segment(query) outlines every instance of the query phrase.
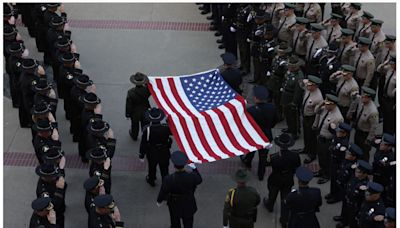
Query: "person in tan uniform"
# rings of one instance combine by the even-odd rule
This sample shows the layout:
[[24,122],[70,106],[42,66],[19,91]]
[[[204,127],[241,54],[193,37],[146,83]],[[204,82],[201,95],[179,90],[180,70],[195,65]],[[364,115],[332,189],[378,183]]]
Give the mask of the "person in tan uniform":
[[394,134],[395,132],[396,121],[395,114],[395,107],[396,85],[396,57],[393,55],[391,55],[389,60],[387,60],[383,63],[379,65],[377,69],[381,76],[380,80],[382,80],[384,86],[378,90],[378,99],[380,106],[380,110],[383,115],[383,132],[385,133]]
[[[342,65],[340,70],[332,74],[329,79],[332,82],[337,83],[336,86],[336,95],[337,95],[339,99],[338,104],[339,109],[343,115],[346,115],[350,106],[350,105],[355,98],[356,98],[359,93],[359,87],[357,83],[353,77],[353,73],[355,72],[355,68],[353,66],[349,65]],[[345,122],[348,122],[347,118]]]
[[303,38],[301,38],[306,40],[303,44],[306,48],[307,52],[306,53],[306,58],[307,68],[316,68],[317,66],[312,65],[311,62],[314,55],[319,50],[328,46],[328,44],[325,39],[321,36],[321,31],[325,29],[322,25],[316,23],[312,23],[311,25],[310,23],[310,29],[311,33],[309,33]]
[[373,77],[375,66],[375,61],[374,57],[370,51],[369,48],[370,43],[371,45],[371,40],[367,38],[361,37],[360,36],[358,43],[358,49],[354,50],[352,54],[353,55],[352,60],[350,65],[354,66],[356,69],[356,73],[355,71],[354,76],[356,80],[360,87],[363,86],[369,86],[370,83]]
[[386,37],[381,28],[383,23],[385,23],[381,20],[375,19],[371,19],[371,29],[372,33],[370,34],[369,38],[371,41],[372,42],[370,48],[371,53],[376,57],[381,52],[384,47],[384,42],[386,38]]
[[346,15],[345,20],[347,24],[347,28],[351,29],[355,31],[356,31],[358,25],[361,19],[360,11],[361,9],[361,3],[351,3],[349,7],[349,13],[350,14]]
[[312,128],[313,124],[315,120],[316,113],[315,112],[315,107],[323,101],[323,97],[321,92],[318,87],[322,82],[321,79],[313,75],[309,75],[308,78],[303,80],[304,86],[301,86],[305,91],[302,102],[301,111],[303,118],[303,126],[304,144],[304,148],[302,152],[309,156],[304,161],[306,164],[311,162],[316,159],[316,150],[317,140],[315,132]]
[[369,153],[371,149],[371,143],[377,135],[376,131],[378,126],[379,118],[379,114],[376,106],[373,100],[374,100],[376,93],[373,89],[364,86],[362,89],[362,95],[357,97],[351,105],[347,114],[347,118],[351,120],[355,129],[354,143],[360,147],[363,151],[363,155],[362,159],[368,162],[370,157]]
[[371,19],[375,18],[374,17],[372,14],[366,11],[363,11],[363,16],[362,14],[361,20],[357,27],[357,30],[355,31],[354,40],[357,41],[359,36],[364,37],[369,37],[372,32],[371,31]]
[[303,17],[296,17],[296,23],[294,27],[292,27],[293,35],[292,44],[292,48],[294,52],[297,56],[305,61],[306,51],[306,46],[302,43],[306,42],[304,38],[307,32],[307,28],[305,27],[309,24],[309,20]]
[[290,28],[296,23],[296,15],[294,14],[294,10],[296,6],[294,4],[286,3],[285,2],[284,15],[281,19],[280,18],[279,25],[277,28],[278,38],[279,42],[285,41],[289,44],[290,44],[293,36]]
[[338,14],[332,13],[331,14],[331,18],[323,23],[322,25],[326,27],[326,30],[323,31],[322,34],[325,39],[327,42],[329,44],[339,38],[340,38],[342,33],[341,30],[342,29],[339,23],[343,18],[343,16]]
[[338,56],[339,61],[343,64],[347,64],[347,65],[351,63],[352,54],[353,52],[352,50],[356,48],[357,43],[355,43],[352,39],[352,37],[354,33],[354,31],[349,29],[342,29],[341,31],[342,33],[341,37],[338,41],[340,42]]
[[279,22],[282,15],[282,12],[285,7],[283,3],[266,3],[266,9],[265,11],[271,15],[272,20],[272,24],[276,29],[279,25]]
[[322,10],[319,4],[317,3],[306,3],[304,7],[303,16],[303,17],[307,18],[310,22],[311,23],[320,23],[322,20]]
[[396,40],[396,36],[392,35],[388,35],[386,34],[385,36],[384,47],[376,57],[376,66],[378,66],[387,60],[389,60],[391,55],[395,56],[396,54],[396,46],[395,44]]
[[329,147],[330,143],[334,136],[334,131],[338,125],[344,121],[343,117],[340,111],[337,106],[338,101],[338,97],[331,94],[327,94],[325,100],[315,107],[315,111],[317,114],[313,125],[313,129],[317,132],[317,150],[318,160],[320,168],[319,171],[314,174],[315,177],[320,177],[317,183],[320,184],[326,183],[329,179],[330,175],[329,162]]

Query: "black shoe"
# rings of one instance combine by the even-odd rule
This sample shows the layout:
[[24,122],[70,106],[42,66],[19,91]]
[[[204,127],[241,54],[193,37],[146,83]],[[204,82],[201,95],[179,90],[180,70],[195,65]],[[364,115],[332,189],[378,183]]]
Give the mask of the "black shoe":
[[200,14],[204,15],[210,13],[210,11],[206,11],[204,10],[200,12],[202,13]]
[[341,222],[339,222],[336,226],[336,228],[342,228],[348,226],[348,224],[345,224]]
[[150,180],[148,176],[146,176],[146,181],[150,186],[155,187],[155,184],[154,180]]
[[12,104],[13,108],[19,108],[19,104],[14,103]]
[[220,49],[225,49],[225,46],[222,44],[217,47]]
[[343,220],[343,217],[339,215],[340,216],[335,216],[334,215],[333,220],[338,222]]
[[73,136],[73,142],[79,142],[79,138],[75,136]]
[[[213,20],[213,17],[211,16],[207,16],[206,19],[209,20]],[[211,23],[213,23],[212,21]]]
[[268,204],[268,200],[265,196],[263,199],[263,203],[264,207],[268,210],[268,212],[272,213],[273,211],[273,207],[272,207]]
[[216,36],[221,36],[222,34],[218,31],[213,34]]
[[303,163],[306,164],[308,164],[312,162],[317,158],[315,157],[309,157],[305,159],[304,159]]
[[328,193],[327,196],[326,194],[324,198],[327,200],[333,197],[331,193]]
[[216,31],[218,29],[213,25],[209,27],[209,30],[212,31]]
[[137,137],[134,137],[133,132],[132,134],[132,130],[129,130],[129,134],[133,141],[137,141]]
[[328,182],[329,182],[329,178],[323,177],[321,178],[317,181],[317,184],[324,184]]
[[216,42],[221,44],[222,42],[223,44],[223,40],[221,39],[217,39],[217,41]]
[[341,201],[340,199],[330,198],[329,199],[328,198],[326,202],[328,203],[326,204],[334,204]]

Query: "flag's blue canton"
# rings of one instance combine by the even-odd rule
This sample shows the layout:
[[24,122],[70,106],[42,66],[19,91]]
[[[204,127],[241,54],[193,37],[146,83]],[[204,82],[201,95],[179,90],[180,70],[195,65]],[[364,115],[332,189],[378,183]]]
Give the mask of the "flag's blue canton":
[[212,109],[222,105],[232,99],[236,96],[236,92],[225,82],[217,70],[204,73],[187,77],[183,77],[180,79],[184,90],[188,98],[194,107],[199,111],[204,111]]

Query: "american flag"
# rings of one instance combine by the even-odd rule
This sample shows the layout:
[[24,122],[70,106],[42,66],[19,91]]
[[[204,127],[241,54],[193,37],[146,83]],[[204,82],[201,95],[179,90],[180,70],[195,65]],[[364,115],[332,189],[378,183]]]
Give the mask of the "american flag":
[[149,88],[159,108],[163,110],[168,117],[168,123],[180,149],[185,152],[190,160],[195,163],[202,163],[215,161],[245,154],[268,146],[269,142],[267,138],[246,110],[244,98],[238,94],[225,82],[217,69],[186,76],[149,77]]

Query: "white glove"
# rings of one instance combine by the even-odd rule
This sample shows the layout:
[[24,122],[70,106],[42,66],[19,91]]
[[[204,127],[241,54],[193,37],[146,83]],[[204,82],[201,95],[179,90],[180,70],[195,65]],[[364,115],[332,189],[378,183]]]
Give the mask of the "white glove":
[[221,21],[224,21],[224,16],[221,16]]
[[248,38],[247,37],[246,42],[250,43],[252,41]]
[[251,21],[253,17],[251,13],[249,13],[249,14],[246,21],[249,22]]
[[255,36],[259,36],[262,35],[263,31],[262,30],[258,30],[255,32]]
[[163,202],[158,203],[160,202],[158,202],[156,203],[157,207],[161,207],[163,203]]
[[236,33],[236,29],[235,28],[231,26],[230,29],[230,31],[234,33],[235,31]]
[[194,163],[191,163],[187,165],[192,169],[196,169],[196,167]]

